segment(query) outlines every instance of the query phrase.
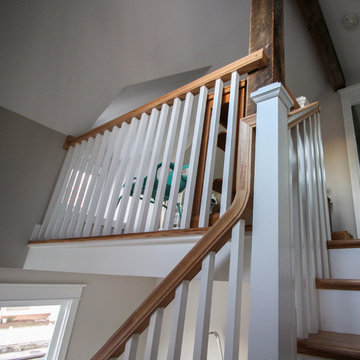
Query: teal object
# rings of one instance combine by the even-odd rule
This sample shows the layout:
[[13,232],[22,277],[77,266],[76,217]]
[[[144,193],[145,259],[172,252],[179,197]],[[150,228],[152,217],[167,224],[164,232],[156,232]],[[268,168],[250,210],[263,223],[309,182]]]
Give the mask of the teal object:
[[[168,201],[170,193],[173,176],[174,168],[174,163],[172,162],[168,165],[171,170],[168,175],[165,190],[163,201],[164,202]],[[154,204],[156,196],[159,182],[158,176],[158,172],[163,163],[159,163],[157,166],[155,179],[150,202]],[[179,187],[179,193],[183,192],[186,186],[187,180],[187,175],[181,175]],[[143,183],[141,191],[141,195],[143,196],[146,188],[147,177],[145,177]],[[136,182],[136,177],[134,177],[132,186],[130,192],[130,196],[133,196],[134,191]],[[182,171],[188,168],[190,164],[187,164],[182,167]],[[179,211],[180,217],[181,218],[180,204],[177,202],[177,207]],[[118,200],[118,205],[122,197],[121,195]],[[123,187],[126,185],[124,183]],[[167,206],[163,205],[165,208]]]

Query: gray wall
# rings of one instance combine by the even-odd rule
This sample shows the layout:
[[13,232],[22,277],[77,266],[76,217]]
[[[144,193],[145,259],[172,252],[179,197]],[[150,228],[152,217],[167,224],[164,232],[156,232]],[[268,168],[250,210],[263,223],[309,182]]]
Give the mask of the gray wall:
[[7,267],[22,267],[26,257],[27,249],[26,245],[29,240],[34,224],[41,223],[66,151],[61,148],[66,136],[23,117],[4,108],[0,108],[0,187],[1,191],[0,202],[0,266]]

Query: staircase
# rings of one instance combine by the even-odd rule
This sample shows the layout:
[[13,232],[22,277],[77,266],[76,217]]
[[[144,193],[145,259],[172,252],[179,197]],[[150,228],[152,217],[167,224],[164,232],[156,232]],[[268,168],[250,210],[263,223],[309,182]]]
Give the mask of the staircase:
[[[214,281],[219,278],[219,268],[226,268],[220,278],[228,281],[224,354],[224,360],[239,359],[241,313],[250,314],[250,324],[242,336],[249,339],[249,359],[294,359],[296,355],[295,337],[299,356],[307,355],[338,359],[360,359],[360,300],[360,284],[360,280],[359,241],[348,238],[328,241],[331,237],[320,123],[320,108],[318,102],[293,109],[294,99],[280,83],[274,83],[250,95],[257,104],[257,114],[245,117],[246,81],[239,76],[268,65],[263,49],[254,53],[77,138],[69,138],[65,145],[68,153],[43,222],[34,228],[25,269],[48,270],[159,277],[164,279],[94,356],[92,360],[124,359],[135,360],[140,336],[146,336],[146,346],[142,357],[147,360],[157,360],[160,344],[166,347],[167,360],[181,359],[188,293],[191,280],[199,280],[198,306],[193,328],[193,359],[207,360],[210,328],[210,319]],[[242,304],[242,286],[245,270],[250,270],[250,255],[246,249],[252,240],[250,310]],[[172,320],[165,346],[160,337],[164,312],[172,309]],[[211,195],[214,190],[220,197],[218,208],[211,212]],[[270,346],[259,346],[259,341]]]

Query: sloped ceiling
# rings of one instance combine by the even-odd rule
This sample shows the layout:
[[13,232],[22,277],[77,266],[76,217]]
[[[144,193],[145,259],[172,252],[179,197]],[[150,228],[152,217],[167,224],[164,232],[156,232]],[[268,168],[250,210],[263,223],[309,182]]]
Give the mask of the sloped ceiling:
[[[248,54],[250,0],[105,0],[1,0],[0,5],[0,105],[62,133],[76,135],[89,129],[122,89],[127,86],[211,65],[215,69]],[[297,11],[294,0],[285,0],[286,63],[287,84],[296,95],[306,95],[314,99],[327,86],[325,78],[308,34]],[[359,6],[359,0],[321,0],[324,8],[331,7],[330,13],[324,11],[328,19],[337,14],[336,7],[344,8],[344,3],[355,3]],[[351,62],[342,59],[342,51],[348,51],[341,38],[335,43],[347,78],[359,69],[359,60],[355,69],[351,69]],[[309,86],[309,77],[313,83]]]

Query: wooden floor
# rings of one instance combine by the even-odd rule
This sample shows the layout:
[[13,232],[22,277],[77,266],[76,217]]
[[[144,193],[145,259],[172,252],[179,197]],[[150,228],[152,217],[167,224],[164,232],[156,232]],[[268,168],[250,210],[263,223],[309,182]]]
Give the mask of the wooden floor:
[[351,359],[360,359],[360,335],[347,334],[331,332],[321,331],[319,334],[311,335],[305,340],[298,340],[297,347],[298,353],[327,358],[332,359],[342,359],[346,360]]

